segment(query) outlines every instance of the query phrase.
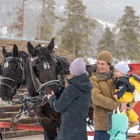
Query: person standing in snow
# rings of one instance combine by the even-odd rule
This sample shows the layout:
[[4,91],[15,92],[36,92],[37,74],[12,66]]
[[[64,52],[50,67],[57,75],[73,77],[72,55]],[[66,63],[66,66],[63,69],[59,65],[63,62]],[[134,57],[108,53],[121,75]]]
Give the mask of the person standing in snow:
[[[116,101],[113,96],[114,95],[115,87],[116,89],[115,82],[116,78],[114,76],[114,70],[112,64],[112,56],[110,52],[106,51],[103,51],[99,53],[97,57],[97,69],[95,73],[94,72],[90,78],[92,84],[94,88],[92,90],[92,102],[94,110],[93,114],[94,124],[95,122],[94,129],[94,140],[109,140],[110,135],[107,132],[108,128],[109,130],[107,122],[108,114],[114,110],[118,107],[119,107],[121,112],[129,109],[129,107],[127,107],[127,103],[126,102],[122,102],[122,103]],[[131,103],[130,107],[132,105]]]
[[68,85],[64,90],[59,99],[58,100],[52,90],[52,94],[48,94],[49,103],[54,110],[61,113],[61,119],[59,131],[57,136],[57,140],[87,140],[86,119],[87,117],[90,104],[92,85],[88,76],[86,73],[86,66],[84,61],[83,58],[77,58],[71,63],[69,68],[70,72],[73,76],[73,78],[68,81]]

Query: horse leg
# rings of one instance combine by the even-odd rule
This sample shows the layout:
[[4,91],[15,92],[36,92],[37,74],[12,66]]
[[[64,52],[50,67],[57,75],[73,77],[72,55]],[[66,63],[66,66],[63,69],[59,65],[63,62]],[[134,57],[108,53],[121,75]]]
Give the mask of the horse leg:
[[56,140],[57,134],[57,129],[55,121],[53,124],[53,122],[49,123],[42,120],[38,119],[39,124],[43,127],[44,131],[44,140]]
[[57,135],[56,131],[54,132],[50,131],[52,132],[48,131],[44,131],[44,140],[56,140]]
[[94,110],[92,106],[90,106],[88,114],[88,118],[87,122],[88,124],[92,124],[93,125],[94,124],[93,119],[93,112]]
[[0,140],[3,140],[2,131],[2,129],[0,129]]
[[57,128],[59,124],[60,114],[57,113],[53,111],[49,104],[47,104],[41,107],[36,108],[35,111],[37,115],[39,124],[43,127],[44,131],[44,140],[56,140],[57,134]]

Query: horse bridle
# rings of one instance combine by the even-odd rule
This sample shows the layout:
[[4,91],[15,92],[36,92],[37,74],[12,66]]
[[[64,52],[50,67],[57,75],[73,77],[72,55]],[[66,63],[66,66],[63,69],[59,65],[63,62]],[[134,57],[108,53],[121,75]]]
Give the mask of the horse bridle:
[[[57,78],[56,76],[56,80],[51,80],[47,82],[43,83],[41,83],[39,79],[35,73],[33,68],[33,64],[36,59],[38,59],[38,57],[34,57],[34,58],[29,57],[29,67],[31,75],[31,79],[32,79],[35,90],[39,95],[32,97],[28,94],[28,90],[26,93],[25,91],[24,97],[22,101],[22,107],[18,114],[14,117],[12,118],[12,122],[16,123],[19,120],[23,117],[26,116],[28,116],[29,112],[37,107],[41,106],[48,102],[48,99],[46,94],[43,90],[43,87],[52,85],[61,86],[62,82],[62,81],[66,81],[64,80],[62,80],[60,75],[59,74]],[[57,56],[52,55],[56,61],[56,64],[59,60],[60,61],[57,57]],[[61,62],[58,63],[61,64],[61,67],[64,72],[63,66]],[[27,105],[30,108],[26,109]],[[38,86],[36,84],[37,82]]]
[[[43,87],[53,85],[59,86],[62,82],[62,80],[59,75],[57,78],[59,78],[55,80],[51,80],[47,82],[43,83],[41,83],[39,79],[35,73],[34,72],[33,68],[33,64],[36,59],[38,59],[38,57],[30,58],[29,56],[29,66],[31,75],[31,79],[32,79],[35,90],[39,95],[32,97],[29,95],[28,96],[28,91],[26,95],[26,92],[22,101],[22,107],[19,113],[15,116],[15,118],[14,116],[12,121],[15,122],[21,119],[22,117],[27,116],[28,116],[29,112],[34,109],[34,108],[39,107],[43,105],[48,102],[48,100],[47,96],[43,90]],[[53,57],[57,60],[56,62],[61,61],[55,56],[53,54]],[[61,66],[62,69],[63,67],[63,66],[60,62]],[[26,109],[27,105],[30,108]],[[36,84],[37,82],[38,86]],[[64,69],[63,70],[64,72]]]
[[[17,91],[17,89],[19,89],[21,85],[22,85],[24,80],[25,80],[25,75],[24,66],[25,64],[22,58],[12,57],[6,57],[3,61],[2,63],[4,63],[6,59],[16,59],[18,62],[17,61],[18,67],[17,71],[19,72],[21,69],[22,75],[21,79],[17,80],[11,79],[13,78],[6,77],[2,77],[1,80],[0,84],[5,86],[9,88],[10,89],[11,89],[13,95],[15,95]],[[4,82],[3,80],[8,80],[12,82],[14,82],[14,86],[13,87],[10,85]]]
[[[43,83],[41,83],[39,79],[34,72],[33,67],[33,62],[37,59],[39,58],[37,57],[33,57],[35,58],[31,58],[29,62],[30,63],[29,67],[30,66],[31,77],[33,82],[33,84],[35,88],[36,92],[40,94],[45,93],[43,90],[43,87],[53,85],[57,85],[58,86],[60,81],[58,80],[51,80],[47,82]],[[38,86],[34,83],[36,82],[38,85]]]

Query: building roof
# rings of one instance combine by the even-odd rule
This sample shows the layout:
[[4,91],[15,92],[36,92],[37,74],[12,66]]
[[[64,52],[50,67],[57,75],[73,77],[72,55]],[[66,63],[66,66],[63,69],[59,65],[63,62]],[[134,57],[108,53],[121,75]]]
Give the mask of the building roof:
[[[15,44],[16,44],[19,50],[21,50],[27,52],[27,42],[29,41],[35,46],[39,44],[44,44],[46,46],[48,45],[49,41],[34,40],[20,39],[3,38],[0,38],[0,60],[1,62],[3,58],[2,51],[2,47],[4,46],[7,51],[12,51],[14,43]],[[75,57],[67,51],[58,46],[57,50],[55,51],[55,55],[56,54],[65,58],[70,62],[71,62],[73,61]]]

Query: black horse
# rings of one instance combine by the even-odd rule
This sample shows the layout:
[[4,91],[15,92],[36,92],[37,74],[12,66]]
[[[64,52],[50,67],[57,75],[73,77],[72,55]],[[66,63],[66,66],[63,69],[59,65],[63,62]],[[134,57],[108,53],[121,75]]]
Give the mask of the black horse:
[[[33,58],[29,57],[28,54],[22,51],[18,51],[18,49],[16,45],[13,46],[13,51],[11,52],[7,52],[3,46],[3,51],[4,59],[2,63],[2,79],[0,85],[0,96],[3,100],[7,101],[8,100],[12,100],[12,99],[14,95],[18,95],[17,89],[19,89],[25,82],[26,86],[26,94],[25,94],[23,99],[20,99],[23,106],[22,106],[21,110],[18,115],[13,119],[20,119],[20,117],[27,115],[33,108],[36,113],[40,124],[43,127],[44,131],[44,139],[47,140],[54,140],[56,137],[57,133],[56,128],[57,128],[59,124],[60,114],[56,112],[51,108],[45,95],[53,89],[56,92],[58,99],[62,90],[65,77],[61,75],[65,75],[68,74],[69,64],[69,63],[65,58],[55,55],[50,52],[53,52],[54,42],[54,38],[47,47],[43,47],[40,45],[36,46],[35,53],[39,54],[40,61],[42,61],[44,65],[39,65],[39,61],[35,61],[35,58],[33,61]],[[44,71],[48,71],[47,72],[46,76],[50,77],[52,81],[49,79],[46,81],[44,81],[45,76],[41,75],[39,71],[40,66]],[[39,81],[37,80],[40,75],[44,77],[44,78]],[[48,90],[44,90],[44,86],[48,86]],[[32,46],[30,42],[28,42],[28,47]],[[43,56],[40,51],[41,50],[43,50]]]
[[[50,91],[53,90],[58,98],[59,98],[61,93],[59,89],[63,86],[64,79],[62,75],[66,75],[69,68],[69,62],[65,59],[64,58],[62,62],[62,57],[59,57],[53,54],[54,44],[54,39],[52,39],[52,40],[47,47],[37,46],[34,48],[30,42],[28,42],[27,47],[30,54],[30,59],[28,59],[28,62],[26,70],[27,70],[26,83],[30,96],[34,97],[36,96],[40,96],[44,97],[41,99],[46,98],[47,93],[48,94],[52,92]],[[38,115],[41,126],[43,126],[44,130],[44,139],[47,140],[53,140],[56,138],[57,134],[56,128],[58,127],[60,119],[60,114],[54,111],[50,106],[47,99],[45,99],[46,103],[42,105],[35,110]]]
[[[60,93],[60,88],[62,87],[64,82],[64,78],[63,76],[67,74],[69,67],[69,62],[65,59],[64,58],[62,62],[62,57],[59,56],[59,57],[53,54],[54,44],[54,39],[52,39],[52,40],[48,46],[46,47],[44,47],[38,46],[34,48],[30,42],[28,42],[27,47],[28,51],[30,54],[30,58],[28,62],[28,66],[30,66],[26,69],[28,72],[26,82],[27,82],[29,94],[33,97],[36,96],[42,96],[45,98],[47,94],[51,93],[52,89],[53,90],[58,98],[60,97],[61,91]],[[36,109],[37,114],[42,114],[38,117],[40,117],[39,121],[42,126],[43,126],[44,130],[44,139],[47,140],[53,140],[55,139],[57,135],[56,128],[57,128],[59,124],[60,114],[55,112],[50,106],[48,102],[44,104],[46,105],[40,106],[40,107]],[[48,118],[45,116],[49,116]]]
[[8,52],[6,51],[4,46],[3,45],[2,54],[3,52],[4,59],[1,63],[1,77],[2,75],[0,86],[0,96],[3,100],[8,101],[8,100],[11,101],[13,97],[13,96],[17,94],[17,89],[18,89],[23,85],[25,84],[25,70],[24,68],[26,64],[26,59],[28,56],[28,54],[22,51],[18,51],[17,46],[15,45],[13,46],[13,50],[12,52]]
[[[4,100],[12,100],[13,96],[14,95],[18,95],[17,91],[23,83],[26,83],[27,93],[24,97],[24,99],[20,101],[23,105],[21,111],[16,117],[18,118],[19,117],[27,115],[30,111],[30,110],[34,109],[38,117],[38,120],[44,130],[44,139],[47,140],[53,140],[55,139],[57,134],[56,129],[59,124],[60,114],[51,109],[50,105],[47,101],[46,94],[50,93],[52,89],[55,92],[57,97],[59,98],[61,91],[62,90],[65,77],[62,77],[62,75],[66,75],[68,74],[69,62],[65,59],[63,57],[57,56],[53,54],[54,42],[54,38],[47,47],[43,47],[39,45],[34,48],[30,42],[27,43],[28,50],[31,56],[29,58],[28,54],[22,51],[18,51],[18,49],[16,45],[13,46],[13,52],[7,52],[3,46],[3,51],[2,51],[5,59],[3,60],[2,67],[2,80],[0,86],[0,97]],[[89,72],[89,76],[90,76],[92,72],[89,66],[87,66],[87,71]],[[29,107],[27,111],[28,104],[27,105],[27,100],[31,107]],[[91,107],[89,112],[93,112]],[[88,116],[92,118],[92,113]]]
[[[55,70],[56,65],[54,61],[53,54],[53,48],[54,44],[52,47],[48,48],[47,49],[42,47],[38,48],[33,47],[31,43],[29,42],[27,46],[28,51],[30,54],[32,58],[30,64],[31,68],[30,69],[31,73],[33,73],[34,77],[32,78],[32,82],[37,84],[34,84],[34,87],[35,85],[37,91],[40,90],[39,84],[40,85],[38,81],[42,81],[40,82],[43,83],[42,91],[47,94],[51,93],[51,91],[52,89],[58,98],[61,95],[58,92],[57,86],[53,87],[52,85],[51,87],[47,85],[47,83],[52,81],[57,78],[58,75]],[[96,64],[94,65],[86,65],[86,69],[88,74],[89,74],[89,78],[91,76],[94,71],[95,73],[96,68],[97,68]],[[93,120],[93,108],[92,105],[89,109],[88,115],[87,117],[89,118],[88,123],[91,123]],[[44,66],[45,64],[45,68]]]

